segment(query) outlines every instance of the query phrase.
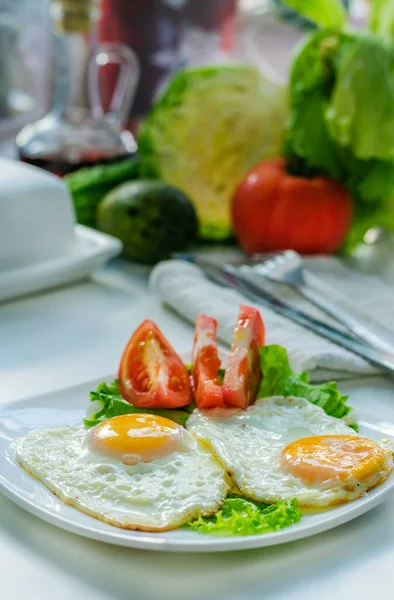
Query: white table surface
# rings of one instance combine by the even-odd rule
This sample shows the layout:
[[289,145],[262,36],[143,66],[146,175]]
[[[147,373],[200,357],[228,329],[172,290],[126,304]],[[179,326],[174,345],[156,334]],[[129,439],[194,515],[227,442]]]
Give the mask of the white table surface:
[[[5,600],[81,600],[157,600],[237,600],[345,600],[377,598],[391,600],[394,596],[394,499],[388,501],[368,514],[342,527],[306,540],[268,549],[213,555],[166,554],[125,549],[101,544],[69,534],[35,518],[0,495],[0,599]],[[156,321],[180,352],[190,349],[193,329],[159,306],[147,292],[147,270],[118,261],[100,271],[92,281],[0,305],[0,402],[9,401],[71,385],[115,372],[120,354],[131,332],[143,318],[149,317]],[[352,394],[352,404],[367,410],[379,411],[384,419],[394,421],[394,385],[383,379],[368,380]]]

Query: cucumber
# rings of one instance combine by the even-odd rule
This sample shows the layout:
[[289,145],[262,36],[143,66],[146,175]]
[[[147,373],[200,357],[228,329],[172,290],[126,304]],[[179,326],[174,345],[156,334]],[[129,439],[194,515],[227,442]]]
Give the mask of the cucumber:
[[121,183],[138,178],[139,171],[139,164],[137,158],[132,157],[113,163],[82,168],[64,177],[72,195],[77,221],[81,224],[91,227],[96,227],[96,213],[98,204],[108,192]]

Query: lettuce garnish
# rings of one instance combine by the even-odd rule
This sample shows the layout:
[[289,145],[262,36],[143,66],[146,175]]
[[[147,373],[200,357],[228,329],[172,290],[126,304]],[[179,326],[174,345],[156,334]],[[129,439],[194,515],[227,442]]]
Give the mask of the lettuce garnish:
[[226,499],[221,509],[209,517],[201,517],[185,525],[190,529],[204,533],[216,535],[234,535],[239,536],[260,534],[273,532],[299,522],[301,518],[301,513],[296,499],[284,502],[280,502],[270,505],[245,498],[236,494],[230,494]]
[[349,397],[341,395],[335,382],[331,382],[320,384],[309,384],[309,376],[307,372],[295,373],[290,367],[288,355],[286,349],[278,345],[269,345],[260,348],[261,365],[263,376],[258,394],[258,398],[274,396],[293,396],[305,398],[313,404],[319,406],[329,415],[338,418],[342,418],[353,410],[346,403]]
[[[258,398],[274,396],[291,396],[302,397],[314,404],[321,407],[328,415],[339,418],[346,416],[352,409],[346,403],[349,397],[341,395],[335,382],[331,382],[320,384],[310,384],[307,372],[296,373],[291,370],[286,349],[278,345],[268,345],[260,348],[261,365],[263,376],[258,394]],[[189,416],[195,407],[194,403],[180,409],[147,409],[135,407],[123,399],[119,391],[117,379],[110,383],[100,383],[95,391],[90,392],[90,401],[96,403],[93,412],[84,421],[85,426],[91,427],[112,417],[124,414],[143,413],[147,412],[168,418],[184,426]],[[218,373],[219,381],[223,381],[225,370],[221,368]],[[191,369],[190,365],[186,365],[189,371]],[[355,430],[357,425],[351,425]]]
[[166,409],[138,408],[129,403],[122,398],[119,391],[117,380],[115,380],[109,384],[104,382],[99,384],[95,391],[90,392],[90,398],[91,402],[97,402],[96,410],[86,419],[83,420],[86,427],[92,427],[112,417],[124,414],[143,413],[155,414],[172,420],[185,427],[187,419],[195,406],[193,403],[181,409]]

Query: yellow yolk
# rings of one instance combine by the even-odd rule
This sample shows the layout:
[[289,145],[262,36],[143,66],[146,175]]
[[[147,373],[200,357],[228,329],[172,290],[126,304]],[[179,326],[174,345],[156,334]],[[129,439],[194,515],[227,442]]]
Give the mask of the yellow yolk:
[[139,413],[114,417],[98,425],[88,433],[88,443],[91,449],[96,452],[118,458],[126,465],[133,465],[139,462],[148,462],[182,449],[182,428],[174,422],[169,419],[155,415]]
[[314,436],[297,440],[291,443],[282,450],[281,457],[282,465],[288,473],[301,480],[307,485],[313,485],[336,479],[342,482],[353,476],[359,482],[365,481],[384,467],[385,461],[385,455],[382,449],[372,440],[356,436],[346,435],[333,435],[331,436]]

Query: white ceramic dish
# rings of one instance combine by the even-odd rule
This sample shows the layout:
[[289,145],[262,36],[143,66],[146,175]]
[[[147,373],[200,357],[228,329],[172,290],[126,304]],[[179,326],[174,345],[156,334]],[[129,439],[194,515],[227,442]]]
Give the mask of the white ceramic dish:
[[85,278],[110,259],[118,255],[122,249],[122,243],[115,238],[81,225],[74,225],[75,238],[73,244],[66,250],[62,256],[49,260],[39,262],[27,266],[0,272],[0,301],[65,284]]
[[[100,381],[94,381],[60,391],[4,405],[0,409],[0,490],[10,499],[33,514],[54,525],[71,532],[93,539],[122,546],[151,550],[190,552],[205,552],[228,551],[256,548],[284,543],[314,535],[340,525],[357,517],[377,506],[394,490],[394,474],[383,485],[371,491],[364,497],[349,504],[319,513],[304,515],[300,523],[278,532],[262,535],[239,537],[215,537],[180,529],[163,533],[147,533],[122,530],[104,523],[80,512],[74,508],[64,504],[38,481],[26,473],[15,461],[12,454],[11,445],[14,439],[25,435],[32,429],[60,426],[79,422],[85,413],[88,402],[88,392],[95,388]],[[359,411],[356,415],[360,425],[360,433],[372,438],[389,437],[394,440],[394,425],[383,423],[367,414]],[[113,378],[105,378],[109,381]]]
[[74,281],[84,278],[108,260],[121,252],[122,244],[115,238],[75,224],[75,216],[71,195],[64,181],[54,175],[36,167],[16,161],[0,158],[0,301]]

